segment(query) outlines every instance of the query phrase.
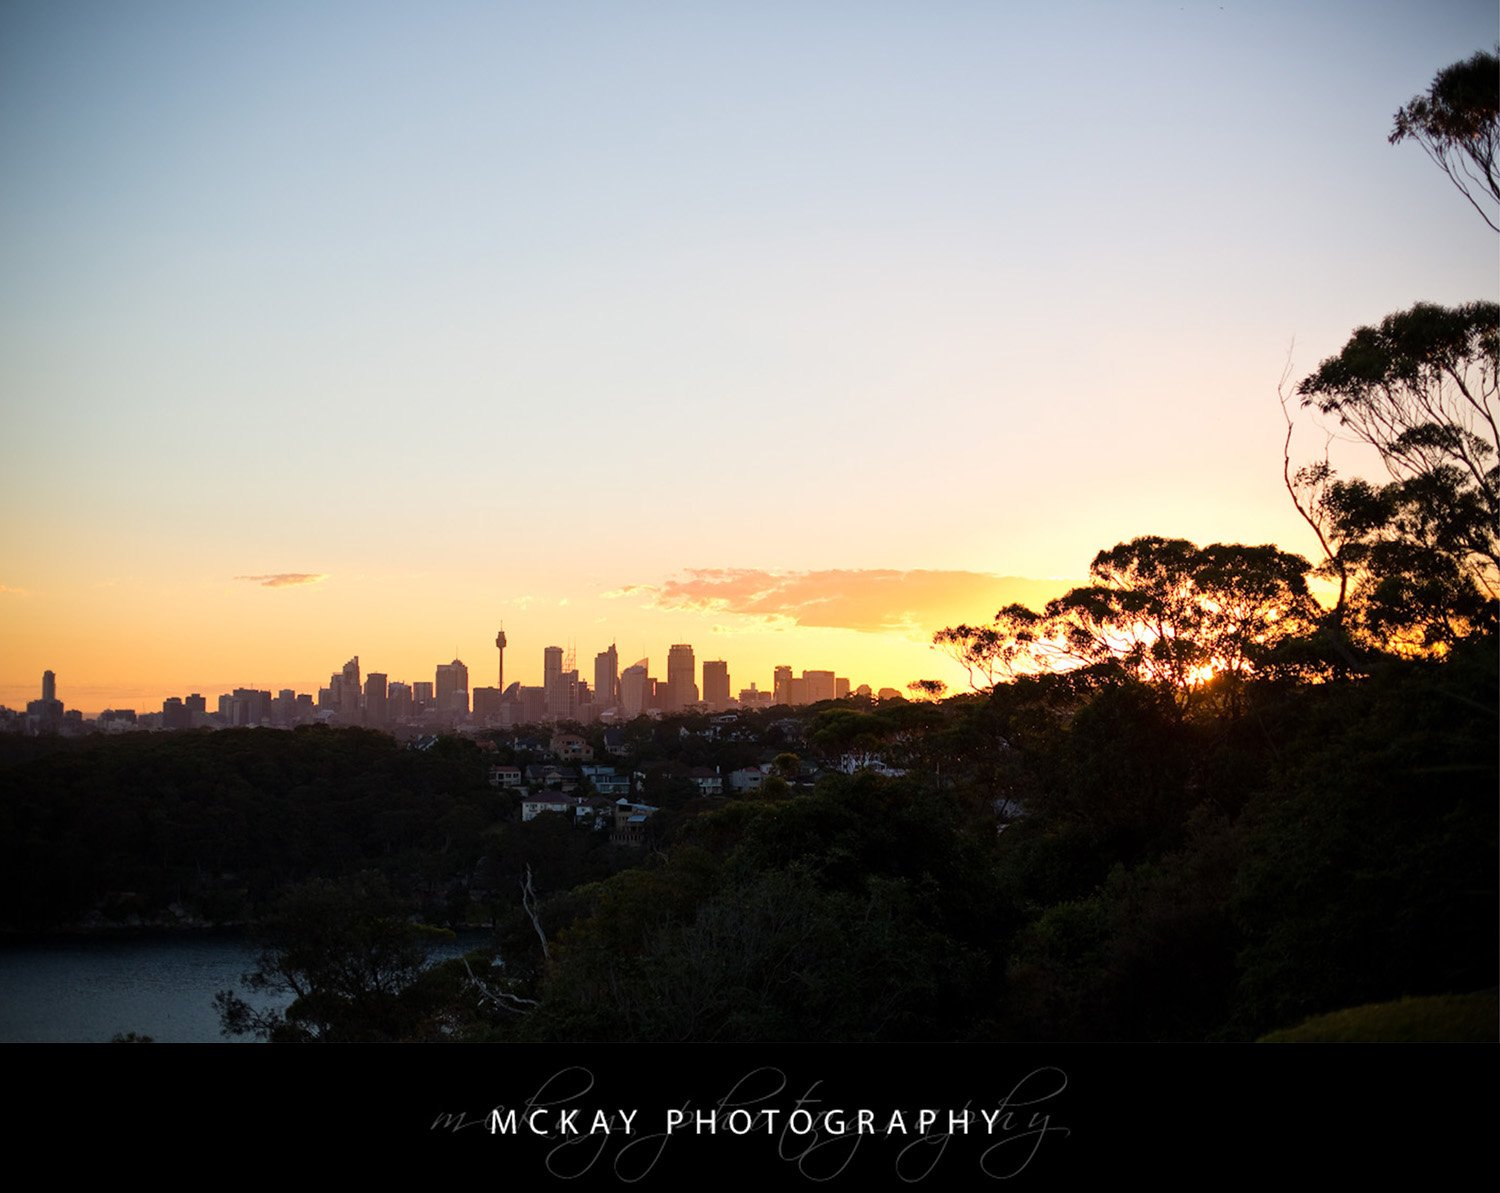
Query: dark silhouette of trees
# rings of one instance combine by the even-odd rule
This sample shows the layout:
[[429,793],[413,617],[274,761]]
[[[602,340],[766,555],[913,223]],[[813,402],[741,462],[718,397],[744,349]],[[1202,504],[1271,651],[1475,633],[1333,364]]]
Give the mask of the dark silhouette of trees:
[[1438,73],[1426,94],[1415,97],[1396,113],[1389,143],[1415,139],[1493,230],[1500,231],[1500,178],[1497,174],[1497,150],[1500,146],[1500,60],[1492,53],[1482,51],[1467,60],[1451,65]]
[[1212,678],[1221,690],[1232,692],[1281,639],[1304,630],[1316,612],[1306,589],[1307,560],[1274,547],[1216,543],[1202,548],[1186,540],[1144,536],[1099,553],[1091,566],[1092,584],[1075,589],[1049,603],[1040,615],[1020,605],[1001,609],[991,627],[958,626],[940,630],[933,639],[976,673],[990,677],[1003,673],[1057,671],[1077,668],[1132,677],[1170,694],[1183,710],[1199,702]]
[[338,881],[314,880],[289,889],[257,928],[264,944],[256,969],[242,978],[249,991],[293,999],[284,1011],[256,1008],[232,991],[222,991],[214,998],[225,1034],[253,1036],[279,1042],[399,1040],[419,1036],[424,1009],[414,992],[434,944],[453,934],[416,923],[379,873],[369,872]]
[[1500,452],[1496,408],[1500,401],[1500,307],[1486,301],[1452,308],[1423,303],[1389,316],[1377,326],[1359,328],[1339,354],[1326,360],[1296,388],[1304,407],[1314,408],[1378,451],[1393,480],[1383,485],[1340,479],[1326,460],[1288,476],[1288,485],[1300,511],[1317,533],[1326,555],[1321,571],[1340,580],[1340,599],[1330,618],[1339,634],[1370,650],[1441,650],[1492,622],[1500,584]]

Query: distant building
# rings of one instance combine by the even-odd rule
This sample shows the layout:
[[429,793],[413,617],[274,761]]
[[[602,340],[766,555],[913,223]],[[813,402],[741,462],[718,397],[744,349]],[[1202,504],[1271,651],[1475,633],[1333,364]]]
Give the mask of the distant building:
[[792,694],[792,668],[788,665],[777,665],[773,671],[773,695],[774,703],[778,705],[789,705],[793,703]]
[[631,718],[641,715],[650,705],[651,694],[648,686],[650,682],[648,674],[649,666],[648,660],[643,658],[624,671],[620,678],[620,705],[626,717]]
[[798,703],[811,704],[823,701],[830,701],[837,698],[836,675],[831,671],[804,671],[801,676],[803,687],[803,699]]
[[577,670],[564,671],[558,670],[547,675],[545,686],[546,702],[546,717],[551,720],[576,720],[578,716],[579,698],[579,683]]
[[706,660],[703,665],[703,700],[710,711],[719,712],[729,708],[731,702],[730,689],[730,679],[727,661],[721,660]]
[[699,697],[696,679],[696,665],[693,647],[688,644],[675,644],[670,647],[668,658],[668,694],[667,711],[678,711],[698,702]]
[[619,679],[618,656],[616,646],[612,644],[607,650],[596,655],[594,667],[594,688],[595,702],[601,712],[616,707],[619,702]]
[[740,690],[738,699],[741,706],[748,709],[768,708],[774,704],[773,692],[758,690],[753,681],[749,688]]
[[476,687],[472,692],[472,715],[475,720],[487,724],[499,724],[501,719],[502,699],[502,690],[494,687]]
[[437,711],[444,715],[463,716],[469,712],[468,687],[468,672],[466,666],[456,658],[451,663],[437,665],[434,690]]
[[360,724],[360,709],[361,684],[359,659],[357,655],[346,663],[341,674],[338,690],[338,702],[340,717],[347,724]]
[[366,677],[365,688],[365,724],[374,727],[385,727],[389,722],[387,675],[382,673],[371,673]]

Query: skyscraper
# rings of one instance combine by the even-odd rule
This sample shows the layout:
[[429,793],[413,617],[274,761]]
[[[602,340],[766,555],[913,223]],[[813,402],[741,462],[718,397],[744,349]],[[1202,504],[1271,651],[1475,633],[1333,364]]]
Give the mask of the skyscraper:
[[551,681],[562,673],[563,667],[563,648],[556,646],[549,646],[544,649],[544,663],[543,688],[545,689]]
[[365,687],[365,723],[370,726],[383,727],[388,722],[387,703],[387,674],[371,673],[367,677]]
[[638,716],[649,706],[649,661],[643,658],[623,671],[620,677],[620,706],[625,716],[631,718]]
[[435,680],[435,701],[438,711],[445,715],[465,715],[469,712],[468,695],[468,674],[466,666],[456,658],[452,663],[437,665]]
[[596,654],[594,670],[594,681],[595,701],[600,711],[615,707],[618,703],[619,678],[618,673],[618,655],[615,645],[611,644],[607,651]]
[[341,675],[341,684],[339,690],[339,707],[341,720],[349,724],[358,724],[360,720],[360,708],[361,684],[359,659],[356,655],[344,665]]
[[698,702],[698,690],[696,682],[696,665],[693,647],[688,644],[675,644],[670,647],[668,659],[668,711],[677,711]]
[[823,670],[804,671],[802,675],[804,702],[808,704],[831,700],[837,698],[836,677],[834,672]]
[[729,707],[730,699],[730,679],[726,660],[706,660],[702,666],[703,686],[703,700],[711,711],[723,711]]
[[789,705],[793,702],[791,690],[792,678],[792,668],[788,665],[779,665],[773,669],[773,698],[776,705]]

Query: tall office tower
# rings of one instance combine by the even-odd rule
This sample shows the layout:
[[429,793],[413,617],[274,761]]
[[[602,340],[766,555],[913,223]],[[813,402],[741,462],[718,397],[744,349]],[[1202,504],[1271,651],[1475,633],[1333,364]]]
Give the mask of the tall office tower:
[[164,700],[162,707],[160,725],[163,730],[174,730],[187,728],[189,724],[188,715],[181,699],[177,697],[170,697]]
[[773,673],[773,695],[774,703],[778,705],[790,705],[792,701],[791,691],[792,677],[792,668],[787,665],[775,666]]
[[802,678],[804,698],[803,702],[809,704],[836,699],[836,677],[833,671],[803,671]]
[[518,689],[519,705],[519,723],[528,724],[538,724],[546,718],[546,691],[545,687],[523,686]]
[[415,681],[412,685],[413,712],[418,715],[434,710],[434,686],[432,682],[426,681]]
[[835,680],[835,699],[845,699],[849,697],[851,693],[851,682],[846,678],[840,677]]
[[706,660],[703,665],[703,699],[710,711],[720,712],[728,708],[730,703],[730,679],[726,660]]
[[375,727],[384,727],[388,720],[388,675],[380,673],[371,673],[366,677],[365,692],[365,724]]
[[189,720],[189,727],[197,728],[207,723],[206,699],[201,693],[191,693],[184,701]]
[[547,715],[550,720],[575,720],[578,712],[578,675],[576,670],[561,671],[550,677],[545,686]]
[[698,702],[698,690],[696,682],[696,664],[692,646],[688,644],[675,644],[669,648],[668,665],[668,711],[676,711]]
[[561,674],[563,670],[563,649],[558,646],[549,646],[544,649],[544,663],[543,688],[545,689],[555,677]]
[[488,725],[500,723],[502,694],[499,688],[480,686],[474,688],[471,693],[473,719],[479,723]]
[[404,682],[397,681],[388,683],[387,690],[387,700],[388,718],[391,723],[398,723],[410,717],[413,710],[412,689],[410,685]]
[[616,646],[612,643],[608,650],[596,655],[594,669],[594,685],[595,703],[600,712],[618,705],[619,678],[618,673],[618,657]]
[[339,695],[340,718],[348,724],[358,724],[360,720],[360,707],[361,683],[359,659],[356,655],[344,665],[341,676],[341,685]]
[[649,665],[648,660],[643,658],[622,672],[620,678],[620,706],[626,718],[633,718],[640,715],[649,705],[648,679]]
[[507,639],[503,627],[498,631],[495,641],[498,653],[498,689],[502,694],[505,690],[504,677],[504,654],[507,643]]
[[56,699],[56,680],[54,672],[48,670],[43,673],[41,700],[28,702],[27,707],[28,715],[38,716],[44,722],[50,725],[63,719],[64,711],[62,703]]
[[469,712],[468,693],[468,674],[466,666],[456,658],[451,664],[439,664],[436,669],[435,698],[438,711],[443,714],[465,715]]

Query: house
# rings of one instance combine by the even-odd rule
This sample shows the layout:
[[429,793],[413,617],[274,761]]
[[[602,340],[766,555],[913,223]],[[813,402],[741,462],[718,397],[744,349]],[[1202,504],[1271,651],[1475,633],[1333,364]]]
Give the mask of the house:
[[522,821],[528,821],[545,812],[559,813],[570,816],[574,824],[588,824],[597,827],[611,822],[610,814],[613,806],[605,800],[548,792],[525,797],[522,802]]
[[836,769],[845,774],[852,774],[862,771],[872,772],[885,777],[903,777],[907,772],[903,769],[894,768],[886,764],[879,755],[868,753],[856,753],[850,752],[841,756]]
[[629,795],[631,790],[631,782],[628,776],[617,774],[614,767],[602,765],[583,765],[580,769],[584,778],[590,782],[598,794],[612,799]]
[[758,791],[768,776],[768,767],[743,767],[731,772],[728,777],[731,790],[738,793],[745,793]]
[[518,787],[522,784],[523,776],[521,769],[513,765],[494,765],[489,768],[489,785],[493,787],[510,788]]
[[650,805],[634,803],[626,799],[619,799],[614,806],[614,829],[611,835],[611,843],[626,845],[641,845],[645,843],[644,832],[646,823],[659,809]]
[[528,786],[557,789],[570,792],[578,786],[580,776],[574,768],[560,766],[553,764],[528,764],[525,769],[525,781]]
[[567,761],[588,761],[593,759],[593,749],[586,739],[572,733],[558,733],[552,737],[548,751],[558,758]]
[[715,796],[723,794],[723,780],[717,768],[701,767],[691,768],[687,773],[687,777],[698,789],[700,796]]

